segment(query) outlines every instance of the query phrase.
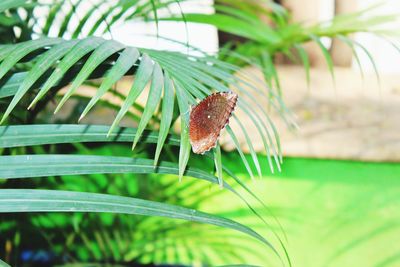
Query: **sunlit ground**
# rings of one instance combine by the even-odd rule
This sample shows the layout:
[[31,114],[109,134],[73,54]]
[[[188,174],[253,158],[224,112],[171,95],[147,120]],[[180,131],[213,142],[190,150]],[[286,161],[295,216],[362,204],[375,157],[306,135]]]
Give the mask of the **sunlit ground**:
[[[387,163],[369,163],[291,158],[285,158],[282,173],[263,177],[247,184],[270,208],[282,225],[287,235],[287,249],[294,266],[374,266],[378,267],[389,266],[400,266],[400,245],[399,241],[400,231],[400,181],[396,178],[400,177],[400,165]],[[204,207],[213,207],[215,211],[237,207],[232,200],[233,196],[211,199],[213,205],[206,201]],[[264,265],[269,261],[274,267],[280,264],[271,253],[258,252],[249,263]],[[241,173],[240,178],[247,179],[245,169],[235,163],[241,161],[233,156],[223,162],[237,173]],[[246,222],[256,224],[260,223],[255,219],[246,218]],[[263,232],[269,239],[274,240],[269,230]],[[279,243],[272,241],[274,245],[279,248]],[[275,225],[274,220],[269,217],[271,224]],[[263,225],[256,228],[261,231]],[[278,228],[277,233],[282,236]],[[249,257],[247,252],[243,252]]]

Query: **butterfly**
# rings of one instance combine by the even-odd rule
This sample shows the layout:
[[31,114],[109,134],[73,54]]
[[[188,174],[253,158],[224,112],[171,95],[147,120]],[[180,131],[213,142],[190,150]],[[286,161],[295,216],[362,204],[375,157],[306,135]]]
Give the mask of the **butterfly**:
[[197,154],[203,154],[216,146],[217,141],[223,128],[229,123],[229,119],[233,112],[236,106],[238,95],[230,91],[228,92],[220,92],[212,94],[207,97],[191,109],[190,113],[189,128],[189,136],[193,152]]

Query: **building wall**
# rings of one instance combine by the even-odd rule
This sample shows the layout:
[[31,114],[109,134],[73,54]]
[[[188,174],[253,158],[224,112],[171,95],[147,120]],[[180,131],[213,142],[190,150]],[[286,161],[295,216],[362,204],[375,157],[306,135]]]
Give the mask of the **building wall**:
[[[373,57],[380,73],[389,73],[391,74],[400,73],[400,69],[399,65],[400,59],[400,53],[389,43],[381,38],[368,34],[362,33],[355,36],[355,40],[360,43],[368,49]],[[287,6],[293,13],[293,17],[294,21],[310,24],[329,19],[333,17],[335,10],[335,0],[310,0],[303,1],[293,0],[282,0],[283,4]],[[367,14],[370,15],[387,15],[400,13],[400,1],[396,0],[388,0],[384,1],[378,0],[336,0],[341,1],[342,7],[344,12],[350,12],[354,7],[358,10],[362,10],[382,2],[382,6]],[[337,49],[333,51],[333,56],[340,57],[337,65],[346,65],[347,59],[342,55],[350,53],[344,46],[336,42]],[[323,56],[317,50],[314,45],[309,45],[308,49],[312,59],[314,61],[314,65],[319,66],[324,64]],[[358,49],[359,56],[365,71],[371,74],[374,70],[369,58],[361,49]],[[393,24],[386,28],[395,29],[400,29],[400,20]],[[324,44],[329,47],[331,44],[329,40],[325,40]],[[355,62],[353,58],[353,68]],[[400,44],[399,39],[396,43]],[[344,61],[345,63],[340,63]]]

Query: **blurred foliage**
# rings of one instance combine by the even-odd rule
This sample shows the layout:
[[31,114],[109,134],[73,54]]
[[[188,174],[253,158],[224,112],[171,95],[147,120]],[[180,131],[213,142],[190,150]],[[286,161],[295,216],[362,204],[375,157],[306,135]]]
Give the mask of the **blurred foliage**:
[[267,0],[256,1],[250,0],[217,0],[215,6],[216,14],[186,13],[182,16],[176,15],[168,15],[159,19],[164,20],[180,21],[207,24],[215,26],[221,31],[231,35],[233,41],[228,41],[220,53],[220,59],[238,65],[256,64],[262,68],[265,80],[270,88],[275,89],[278,95],[282,93],[278,73],[275,66],[276,57],[283,54],[289,62],[302,64],[305,70],[307,84],[310,78],[311,61],[303,44],[316,43],[325,59],[334,82],[334,66],[328,47],[322,42],[323,38],[338,38],[352,49],[355,58],[362,72],[362,67],[358,59],[358,52],[366,53],[375,69],[375,62],[368,50],[350,36],[355,33],[370,33],[391,43],[398,49],[397,43],[391,41],[390,37],[397,36],[396,31],[391,26],[399,19],[397,14],[374,15],[374,12],[384,5],[384,1],[363,10],[352,13],[335,16],[333,19],[314,24],[308,24],[293,22],[290,13],[280,5]]

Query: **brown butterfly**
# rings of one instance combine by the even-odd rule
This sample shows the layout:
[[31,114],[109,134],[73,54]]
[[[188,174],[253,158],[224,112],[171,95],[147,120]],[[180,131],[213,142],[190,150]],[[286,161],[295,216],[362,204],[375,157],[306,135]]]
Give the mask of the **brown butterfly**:
[[232,92],[220,92],[209,95],[190,110],[189,132],[190,142],[194,153],[203,154],[216,146],[216,143],[220,135],[221,130],[227,125],[234,109],[238,98],[238,95]]

